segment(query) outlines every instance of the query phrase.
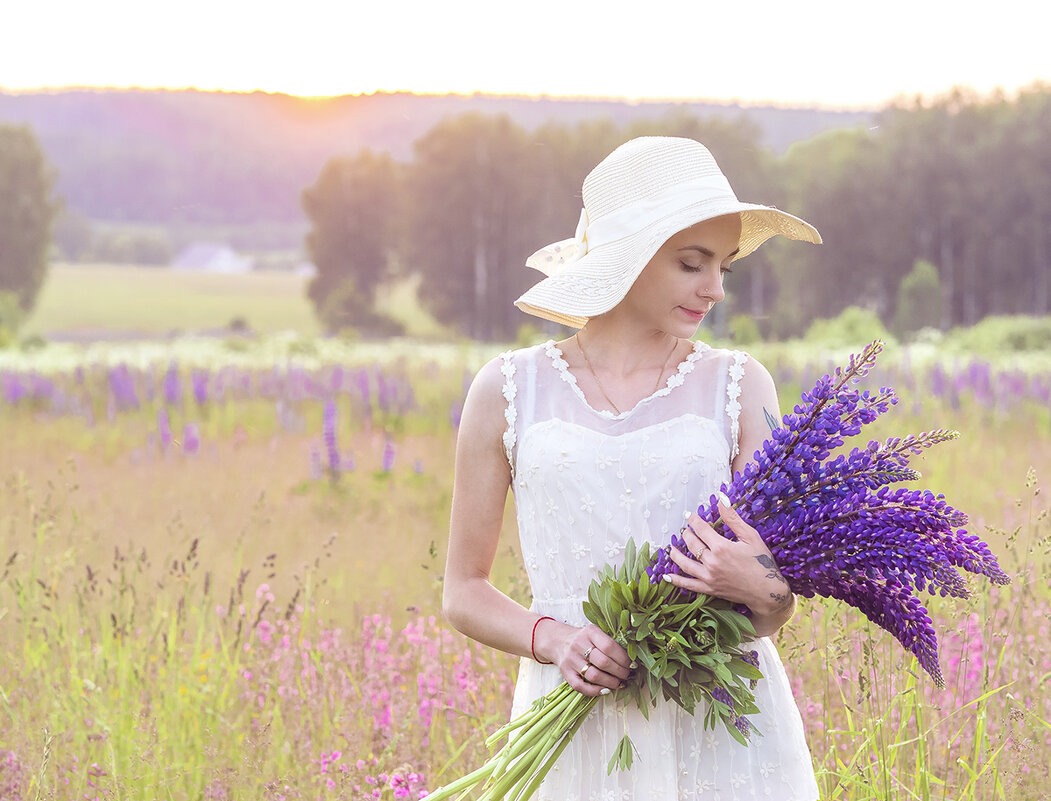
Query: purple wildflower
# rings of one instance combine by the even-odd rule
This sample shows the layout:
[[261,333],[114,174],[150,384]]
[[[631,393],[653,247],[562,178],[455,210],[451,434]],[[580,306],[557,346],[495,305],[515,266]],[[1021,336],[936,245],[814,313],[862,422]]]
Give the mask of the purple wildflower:
[[[938,683],[942,684],[932,621],[912,590],[966,598],[969,592],[959,570],[986,576],[997,585],[1010,582],[985,543],[962,528],[967,517],[929,490],[891,489],[888,484],[920,477],[908,464],[908,458],[958,434],[942,430],[878,441],[834,457],[832,453],[898,401],[890,388],[861,392],[850,387],[869,371],[881,346],[874,342],[845,369],[822,377],[755,454],[755,459],[722,488],[742,517],[759,531],[794,593],[807,597],[818,595],[842,600],[894,635]],[[665,574],[680,572],[662,548],[646,571],[654,582]],[[697,511],[701,517],[721,529],[715,497]],[[676,535],[670,545],[687,554],[681,538]]]
[[182,398],[182,388],[177,366],[176,361],[171,361],[163,381],[163,390],[165,402],[169,405],[175,405],[179,404]]
[[139,401],[135,387],[135,382],[128,368],[124,363],[108,371],[108,380],[110,392],[109,401],[112,405],[114,411],[139,408]]
[[723,687],[716,687],[711,692],[712,699],[726,705],[732,714],[734,710],[734,700],[728,691]]
[[388,436],[385,440],[381,468],[383,472],[388,473],[393,469],[395,460],[395,446],[392,439]]
[[195,423],[187,423],[184,428],[183,439],[183,444],[184,452],[194,454],[198,452],[200,445],[200,437],[198,425]]
[[341,465],[336,436],[337,424],[337,408],[334,400],[328,400],[325,404],[323,414],[323,435],[327,456],[327,465],[330,479],[335,482],[340,474]]
[[172,435],[167,407],[163,407],[158,411],[157,418],[158,434],[161,447],[164,452],[170,447],[172,439]]
[[192,390],[195,401],[199,407],[206,404],[209,398],[208,385],[210,376],[208,370],[198,369],[194,369],[191,375]]

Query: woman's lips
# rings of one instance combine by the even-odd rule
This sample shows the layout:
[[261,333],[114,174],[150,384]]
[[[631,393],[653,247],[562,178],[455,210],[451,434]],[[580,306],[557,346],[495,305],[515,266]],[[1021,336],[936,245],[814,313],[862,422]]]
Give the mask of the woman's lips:
[[686,316],[692,320],[697,321],[702,320],[705,315],[707,310],[696,310],[680,306],[679,308],[683,311]]

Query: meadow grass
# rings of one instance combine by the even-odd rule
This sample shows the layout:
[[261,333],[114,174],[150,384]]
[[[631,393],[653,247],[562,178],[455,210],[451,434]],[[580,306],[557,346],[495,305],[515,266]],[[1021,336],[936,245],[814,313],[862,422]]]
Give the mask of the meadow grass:
[[[235,319],[243,321],[252,331],[262,334],[291,330],[310,337],[319,333],[321,328],[305,290],[310,278],[289,272],[255,272],[231,275],[124,265],[59,263],[52,265],[35,308],[22,330],[22,335],[77,337],[131,335],[167,336],[177,332],[217,331],[227,328]],[[457,337],[422,308],[416,297],[417,279],[404,279],[383,287],[377,295],[377,309],[403,324],[408,336],[451,341]]]
[[[250,389],[195,403],[186,371],[178,401],[169,404],[159,391],[168,364],[136,374],[139,408],[116,408],[102,367],[62,376],[63,404],[37,399],[0,410],[0,799],[414,798],[476,765],[486,756],[483,738],[506,719],[516,662],[456,635],[439,618],[455,428],[465,366],[402,360],[384,367],[388,401],[379,398],[379,367],[368,365],[373,396],[367,406],[345,377],[338,407],[339,474],[328,472],[320,402],[305,386],[332,387],[334,369],[289,375],[274,398],[258,372],[247,373]],[[939,690],[885,633],[831,602],[805,601],[779,642],[808,733],[824,799],[1025,800],[1045,798],[1051,752],[1048,511],[1039,481],[1051,474],[1048,408],[1030,399],[984,401],[966,393],[940,398],[918,379],[896,410],[878,423],[873,436],[953,425],[966,436],[930,451],[918,464],[929,484],[973,516],[971,530],[987,539],[1016,581],[995,593],[978,581],[971,600],[931,599],[947,686]],[[528,601],[510,505],[493,581],[523,603]],[[174,433],[166,443],[157,427],[162,407]],[[201,444],[191,449],[183,437],[188,424],[197,427]],[[399,404],[398,380],[411,384],[413,401]],[[781,386],[783,402],[797,391],[788,375]]]

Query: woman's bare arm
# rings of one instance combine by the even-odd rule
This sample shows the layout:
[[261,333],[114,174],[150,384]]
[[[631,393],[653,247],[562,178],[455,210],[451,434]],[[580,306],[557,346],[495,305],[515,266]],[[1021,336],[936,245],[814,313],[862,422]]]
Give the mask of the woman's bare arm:
[[[490,574],[497,549],[511,475],[502,440],[506,424],[500,360],[492,360],[479,372],[467,396],[458,435],[449,545],[443,591],[443,610],[450,623],[465,635],[505,652],[531,657],[531,640],[539,615],[522,607],[491,584]],[[566,680],[580,692],[597,696],[604,688],[615,689],[629,673],[627,652],[595,626],[578,628],[559,621],[545,620],[536,626],[535,653],[540,659],[558,664]],[[583,655],[590,647],[589,661],[598,668],[588,670],[586,683],[577,672],[586,665]]]

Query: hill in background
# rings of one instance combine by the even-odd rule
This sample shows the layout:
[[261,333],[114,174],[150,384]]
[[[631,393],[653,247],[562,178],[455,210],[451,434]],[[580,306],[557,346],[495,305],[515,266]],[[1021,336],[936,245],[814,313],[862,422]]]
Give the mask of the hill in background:
[[864,112],[705,103],[638,102],[483,96],[420,96],[402,93],[311,99],[264,93],[241,94],[191,91],[79,90],[48,93],[0,94],[0,123],[31,125],[57,172],[57,190],[70,208],[91,219],[119,223],[221,225],[290,224],[297,237],[303,217],[298,201],[302,188],[312,183],[325,162],[334,156],[352,154],[364,148],[390,152],[397,159],[409,159],[413,142],[444,118],[469,112],[504,114],[529,131],[549,121],[569,125],[606,116],[618,123],[659,117],[676,110],[702,117],[748,118],[762,133],[764,143],[778,152],[823,130],[865,124],[872,116]]

